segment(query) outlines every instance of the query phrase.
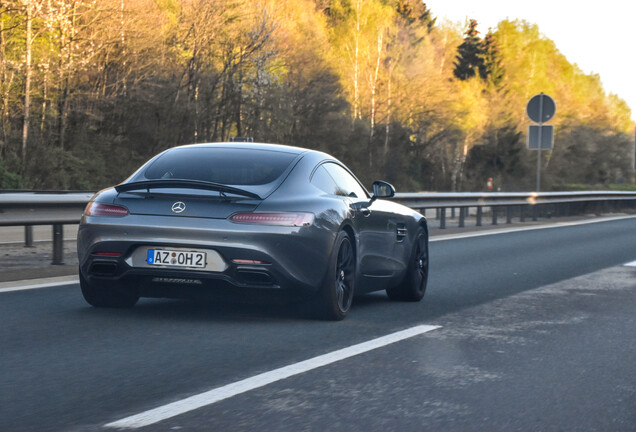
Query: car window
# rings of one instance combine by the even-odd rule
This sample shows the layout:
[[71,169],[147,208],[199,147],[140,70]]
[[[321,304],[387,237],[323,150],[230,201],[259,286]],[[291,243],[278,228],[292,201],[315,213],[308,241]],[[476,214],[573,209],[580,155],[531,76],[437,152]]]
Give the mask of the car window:
[[311,182],[312,184],[328,194],[336,195],[338,191],[336,184],[330,174],[326,170],[323,164],[317,168],[312,177]]
[[209,147],[187,148],[176,148],[165,153],[157,159],[145,170],[144,175],[147,179],[176,179],[197,180],[218,183],[228,185],[262,185],[270,183],[277,179],[287,168],[296,157],[297,154],[277,151],[250,149],[214,148]]
[[337,186],[336,194],[356,198],[368,198],[367,194],[363,187],[358,182],[349,172],[340,166],[334,163],[326,163],[322,165],[326,170],[330,174]]

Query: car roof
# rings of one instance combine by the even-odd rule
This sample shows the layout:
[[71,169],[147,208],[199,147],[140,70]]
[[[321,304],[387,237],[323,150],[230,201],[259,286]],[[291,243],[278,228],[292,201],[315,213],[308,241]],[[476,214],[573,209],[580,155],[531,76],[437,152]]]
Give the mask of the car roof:
[[314,151],[304,148],[277,144],[257,143],[235,142],[216,142],[214,143],[209,143],[191,144],[174,147],[170,149],[179,148],[218,148],[239,149],[237,150],[246,149],[272,151],[290,153],[298,155],[300,154]]

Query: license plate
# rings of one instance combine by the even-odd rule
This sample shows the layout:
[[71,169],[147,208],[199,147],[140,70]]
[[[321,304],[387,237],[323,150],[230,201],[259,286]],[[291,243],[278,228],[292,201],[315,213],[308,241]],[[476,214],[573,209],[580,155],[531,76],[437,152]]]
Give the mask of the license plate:
[[206,264],[206,252],[188,251],[182,251],[158,249],[148,249],[147,258],[147,262],[149,265],[153,265],[175,267],[184,267],[205,268]]

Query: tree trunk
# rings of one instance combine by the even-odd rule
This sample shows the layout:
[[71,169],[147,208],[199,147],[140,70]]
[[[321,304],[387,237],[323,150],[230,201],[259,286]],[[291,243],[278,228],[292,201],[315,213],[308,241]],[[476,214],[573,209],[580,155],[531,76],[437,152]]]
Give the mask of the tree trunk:
[[459,172],[460,162],[459,145],[457,142],[453,142],[452,155],[451,183],[451,192],[457,192],[457,187]]
[[[61,81],[63,82],[58,103],[58,140],[59,148],[61,152],[61,158],[63,157],[63,153],[65,149],[65,135],[67,123],[67,112],[68,102],[67,104],[69,89],[68,91],[69,83],[68,78],[65,78]],[[63,168],[62,160],[59,162],[61,163],[60,168]]]
[[194,108],[195,112],[194,119],[194,143],[198,143],[199,131],[199,114],[200,116],[199,109],[199,83],[198,78],[195,83],[194,94]]
[[389,151],[390,131],[391,113],[392,105],[392,66],[390,58],[389,61],[389,72],[387,82],[387,117],[385,131],[385,139],[383,152],[383,156],[386,162]]
[[360,28],[360,20],[361,4],[361,0],[356,0],[356,24],[354,38],[354,45],[355,43],[354,52],[354,117],[353,115],[354,120],[360,117],[359,106],[359,50]]
[[235,115],[236,129],[236,133],[238,137],[242,136],[243,131],[242,126],[241,116],[242,108],[242,100],[243,78],[243,74],[242,70],[239,70],[238,86],[236,94],[236,106]]
[[[0,158],[5,158],[6,144],[9,133],[9,129],[10,125],[9,120],[9,107],[10,89],[15,75],[13,72],[9,73],[8,69],[8,65],[6,62],[0,66],[2,72],[0,84],[4,90],[0,96],[2,101],[0,120],[0,127],[2,130],[2,139],[0,139]],[[2,19],[2,14],[0,14],[0,56],[3,60],[6,59],[6,44],[4,28],[4,22]]]
[[375,69],[369,79],[371,94],[370,130],[368,147],[369,161],[369,168],[373,168],[373,142],[375,133],[376,115],[376,93],[379,70],[382,52],[384,31],[382,30],[378,32],[377,51],[377,56]]
[[25,46],[25,84],[24,107],[24,115],[22,135],[21,158],[21,169],[23,174],[26,170],[28,136],[30,124],[30,100],[32,72],[32,67],[31,63],[32,57],[32,31],[33,9],[33,5],[31,1],[26,1],[26,23]]
[[458,182],[458,191],[461,191],[463,187],[463,178],[465,163],[467,158],[468,146],[468,137],[466,137],[464,143],[463,150],[460,157],[459,175]]
[[127,54],[126,45],[125,22],[125,0],[121,0],[120,9],[120,38],[122,46],[122,60],[123,82],[122,84],[123,88],[123,95],[126,96],[127,94]]
[[45,125],[46,119],[46,115],[48,103],[48,98],[49,76],[49,69],[47,66],[44,71],[43,81],[42,108],[40,123],[40,132],[43,136]]

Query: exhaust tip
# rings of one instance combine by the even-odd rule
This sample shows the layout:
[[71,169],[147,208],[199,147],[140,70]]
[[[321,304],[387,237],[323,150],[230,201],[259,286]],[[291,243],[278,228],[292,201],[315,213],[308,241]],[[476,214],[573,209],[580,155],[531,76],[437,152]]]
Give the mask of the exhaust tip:
[[116,275],[118,268],[117,263],[109,262],[94,262],[90,267],[89,272],[91,275],[98,276],[112,276]]
[[248,285],[269,286],[274,286],[275,282],[273,278],[268,273],[259,271],[243,270],[237,271],[237,275],[242,282]]

